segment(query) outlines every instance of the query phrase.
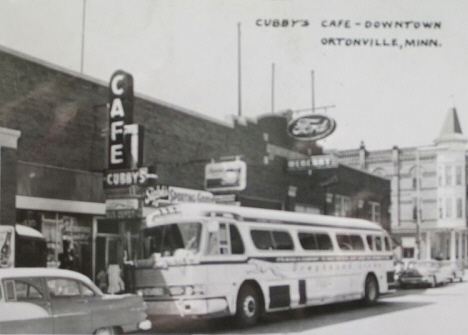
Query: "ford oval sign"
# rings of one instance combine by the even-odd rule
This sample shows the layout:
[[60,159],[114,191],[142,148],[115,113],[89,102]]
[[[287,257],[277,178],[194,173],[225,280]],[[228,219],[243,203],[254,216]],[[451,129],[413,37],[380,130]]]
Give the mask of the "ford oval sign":
[[287,127],[287,130],[290,135],[298,140],[307,141],[319,140],[328,136],[335,130],[336,126],[336,122],[331,118],[323,115],[317,114],[306,114],[308,115],[303,115],[290,121]]

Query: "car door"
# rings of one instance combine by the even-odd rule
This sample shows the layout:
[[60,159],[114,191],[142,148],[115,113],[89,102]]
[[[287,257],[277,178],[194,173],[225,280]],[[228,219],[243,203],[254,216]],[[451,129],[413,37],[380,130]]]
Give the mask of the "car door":
[[94,290],[84,283],[80,281],[82,295],[87,301],[88,307],[91,314],[91,333],[98,329],[113,326],[117,326],[125,323],[123,319],[125,318],[125,311],[120,310],[120,306],[113,303],[114,298],[121,297],[120,295],[116,296],[107,295],[105,296]]
[[42,278],[38,277],[29,277],[27,278],[14,278],[4,279],[2,283],[4,296],[0,300],[0,333],[5,334],[42,334],[53,333],[53,319],[51,305],[47,298]]
[[78,281],[70,278],[45,278],[46,285],[50,299],[54,316],[54,333],[63,334],[80,334],[91,333],[91,317],[87,299],[83,297],[80,290],[80,286]]

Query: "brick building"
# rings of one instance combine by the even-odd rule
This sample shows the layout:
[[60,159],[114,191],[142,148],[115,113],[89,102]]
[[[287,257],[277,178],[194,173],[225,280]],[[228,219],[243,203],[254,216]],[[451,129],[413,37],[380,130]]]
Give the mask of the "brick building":
[[[50,266],[56,265],[65,240],[74,247],[76,258],[75,268],[93,278],[99,270],[122,259],[122,249],[136,238],[141,218],[121,223],[106,218],[105,200],[109,195],[103,188],[103,172],[107,169],[108,97],[108,84],[43,62],[2,47],[0,51],[0,81],[1,213],[1,224],[19,223],[30,226],[42,232],[48,241]],[[223,157],[240,157],[247,165],[247,188],[235,194],[237,201],[244,206],[282,209],[367,218],[376,221],[389,229],[390,182],[386,179],[355,168],[338,164],[332,167],[299,169],[289,168],[290,162],[323,155],[322,149],[313,143],[297,142],[286,133],[287,115],[266,115],[254,120],[234,117],[230,122],[221,122],[191,111],[137,94],[134,100],[134,122],[145,127],[143,164],[156,167],[158,183],[187,190],[204,190],[205,164]]]

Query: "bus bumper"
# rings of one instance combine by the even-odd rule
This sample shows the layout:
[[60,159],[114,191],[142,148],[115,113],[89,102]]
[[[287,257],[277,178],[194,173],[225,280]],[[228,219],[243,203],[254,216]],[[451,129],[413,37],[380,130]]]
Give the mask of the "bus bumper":
[[148,308],[146,313],[150,316],[169,316],[192,317],[203,317],[216,316],[229,315],[228,301],[224,298],[220,297],[221,298],[195,299],[181,299],[175,300],[153,301],[146,301]]

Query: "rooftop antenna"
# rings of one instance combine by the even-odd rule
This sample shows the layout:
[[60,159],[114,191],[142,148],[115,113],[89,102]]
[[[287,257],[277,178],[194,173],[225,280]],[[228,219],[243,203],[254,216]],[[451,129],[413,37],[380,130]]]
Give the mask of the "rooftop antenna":
[[238,22],[238,117],[242,116],[241,96],[241,24],[242,23]]
[[86,0],[83,0],[82,22],[82,29],[81,48],[81,56],[80,69],[80,73],[83,73],[84,65],[84,52],[85,34],[85,25],[86,7]]
[[315,84],[314,71],[311,71],[311,94],[312,102],[311,109],[314,114],[315,112]]

